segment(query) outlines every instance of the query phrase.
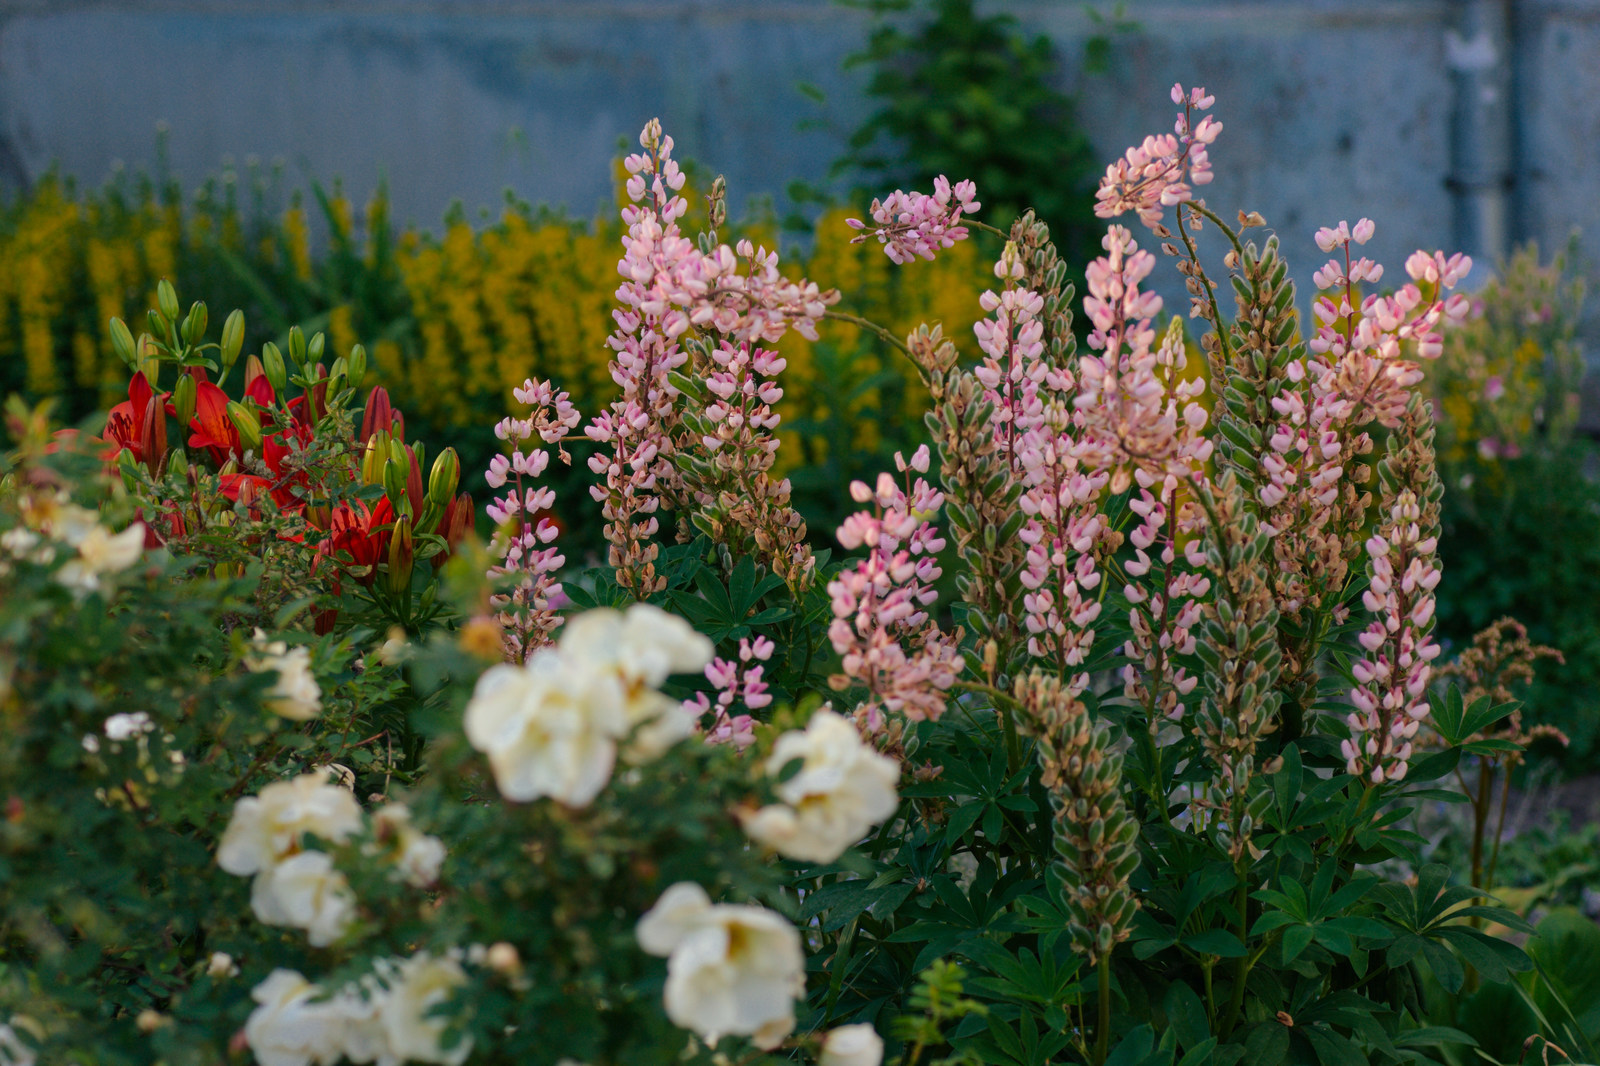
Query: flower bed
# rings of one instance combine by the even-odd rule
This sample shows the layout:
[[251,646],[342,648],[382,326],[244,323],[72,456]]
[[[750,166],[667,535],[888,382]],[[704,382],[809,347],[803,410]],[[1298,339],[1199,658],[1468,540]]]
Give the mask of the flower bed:
[[[1384,271],[1358,254],[1374,223],[1323,228],[1314,327],[1302,341],[1279,242],[1249,213],[1230,223],[1197,198],[1220,127],[1203,90],[1174,88],[1176,132],[1148,138],[1107,169],[1097,210],[1107,220],[1132,212],[1187,281],[1205,375],[1145,282],[1159,260],[1118,223],[1087,270],[1088,350],[1077,349],[1068,269],[1033,216],[993,230],[969,181],[888,197],[855,229],[904,268],[994,239],[994,285],[980,296],[975,367],[938,325],[896,337],[749,240],[726,245],[720,182],[698,240],[683,232],[685,179],[657,122],[629,158],[610,370],[621,395],[586,419],[556,382],[523,380],[488,472],[494,539],[475,542],[453,450],[429,457],[380,389],[354,414],[368,359],[297,331],[245,358],[240,318],[207,342],[207,312],[162,283],[144,335],[114,321],[110,343],[133,381],[100,440],[51,432],[46,410],[10,404],[13,454],[0,497],[0,1059],[33,1061],[522,1062],[1116,1063],[1464,1062],[1489,1007],[1521,997],[1538,1008],[1514,1035],[1587,1055],[1589,1007],[1564,969],[1600,932],[1567,925],[1517,946],[1528,923],[1423,854],[1402,819],[1456,769],[1506,767],[1526,742],[1480,653],[1458,669],[1472,699],[1434,675],[1439,494],[1423,368],[1468,304],[1450,291],[1469,261],[1418,251],[1393,292],[1356,295]],[[859,507],[836,530],[843,558],[817,548],[778,464],[785,362],[775,344],[846,321],[896,349],[928,398],[931,444],[838,491]],[[566,565],[548,478],[582,438],[610,556],[587,570]],[[1208,225],[1223,234],[1237,313],[1229,317],[1190,234]]]

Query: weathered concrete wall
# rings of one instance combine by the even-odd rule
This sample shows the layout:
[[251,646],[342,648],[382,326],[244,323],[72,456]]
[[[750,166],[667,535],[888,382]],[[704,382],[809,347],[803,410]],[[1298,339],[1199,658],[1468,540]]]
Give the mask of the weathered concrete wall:
[[[504,190],[586,214],[608,199],[617,144],[659,113],[686,155],[727,174],[733,196],[781,195],[790,179],[820,179],[870,105],[859,93],[864,75],[840,70],[867,30],[865,14],[814,0],[0,0],[0,181],[25,181],[54,163],[87,182],[105,178],[115,160],[148,165],[159,121],[169,124],[171,164],[188,180],[214,171],[224,156],[287,159],[292,173],[342,177],[357,199],[386,175],[400,219],[434,225],[452,198],[473,207],[497,205]],[[1133,0],[1127,12],[1142,28],[1113,38],[1111,72],[1085,76],[1079,62],[1092,27],[1080,3],[1022,0],[1001,5],[1056,40],[1092,140],[1105,158],[1171,122],[1166,89],[1176,79],[1214,90],[1226,130],[1212,153],[1217,177],[1207,196],[1216,209],[1257,208],[1280,230],[1305,275],[1317,264],[1309,233],[1318,225],[1370,213],[1379,223],[1376,254],[1395,265],[1415,246],[1463,247],[1479,255],[1528,236],[1558,244],[1574,226],[1600,233],[1600,0]],[[821,109],[798,90],[802,81],[821,86],[829,101]],[[824,128],[797,131],[799,119],[821,117]],[[1452,158],[1470,140],[1474,158]]]

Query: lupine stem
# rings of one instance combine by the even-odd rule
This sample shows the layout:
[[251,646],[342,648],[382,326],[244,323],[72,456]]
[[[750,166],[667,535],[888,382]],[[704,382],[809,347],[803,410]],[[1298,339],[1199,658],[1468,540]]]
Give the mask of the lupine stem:
[[1097,974],[1098,1009],[1095,1052],[1093,1060],[1094,1066],[1103,1066],[1108,1054],[1109,1048],[1111,1008],[1110,971],[1110,954],[1108,952],[1101,955],[1098,961]]
[[896,337],[885,328],[864,318],[845,312],[835,310],[830,308],[824,312],[823,317],[848,323],[868,330],[887,343],[898,349],[908,356],[912,355],[905,342]]

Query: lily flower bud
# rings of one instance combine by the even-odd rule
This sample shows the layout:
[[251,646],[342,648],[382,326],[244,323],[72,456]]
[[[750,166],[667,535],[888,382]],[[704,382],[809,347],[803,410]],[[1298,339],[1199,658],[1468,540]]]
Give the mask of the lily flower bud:
[[389,591],[396,597],[402,596],[409,590],[414,562],[414,540],[410,522],[403,517],[396,520],[389,545],[388,562],[389,567],[388,580]]
[[236,401],[228,401],[227,406],[228,417],[239,434],[241,450],[260,454],[262,435],[259,417],[253,410]]
[[365,407],[361,430],[361,439],[370,440],[375,432],[382,431],[387,435],[393,420],[393,412],[387,391],[380,385],[371,390]]
[[175,290],[170,281],[164,278],[158,282],[157,291],[158,306],[161,314],[168,322],[176,323],[180,314],[181,310]]
[[368,363],[367,352],[362,345],[356,344],[352,348],[347,360],[347,372],[349,384],[353,388],[359,388],[364,379]]
[[221,335],[220,348],[221,365],[224,371],[231,369],[241,352],[244,338],[245,320],[242,310],[234,309],[226,318]]
[[159,470],[167,449],[166,416],[162,397],[153,397],[146,407],[144,423],[141,429],[140,445],[148,471],[153,475]]
[[460,463],[458,455],[453,448],[447,447],[436,457],[431,470],[426,495],[429,502],[443,508],[451,502],[460,479]]
[[298,325],[290,327],[288,337],[289,357],[296,367],[303,370],[307,363],[307,343],[303,332]]
[[173,391],[173,400],[177,419],[180,424],[188,426],[194,418],[197,404],[197,383],[191,375],[184,374],[179,377]]
[[185,342],[190,345],[195,345],[203,338],[208,320],[206,305],[202,302],[197,301],[191,306],[191,310],[182,323],[181,334]]
[[361,480],[364,485],[381,485],[384,481],[384,468],[389,452],[390,439],[386,432],[378,431],[368,438],[361,466]]
[[266,376],[264,366],[259,358],[255,354],[247,357],[244,373],[244,386],[247,391],[256,379]]
[[276,393],[282,395],[287,387],[287,368],[282,354],[275,344],[269,341],[263,345],[261,360],[266,377]]
[[136,350],[132,334],[126,324],[119,318],[112,317],[109,326],[113,349],[121,360],[131,368],[137,367]]

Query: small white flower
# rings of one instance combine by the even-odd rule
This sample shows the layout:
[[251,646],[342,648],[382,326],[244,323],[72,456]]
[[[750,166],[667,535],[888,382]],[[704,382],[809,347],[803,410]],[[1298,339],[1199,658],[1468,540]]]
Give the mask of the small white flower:
[[266,706],[276,714],[293,721],[306,721],[319,715],[322,709],[320,688],[311,669],[309,649],[301,645],[290,650],[283,641],[267,641],[265,632],[257,628],[252,642],[258,654],[246,658],[245,665],[254,672],[275,671],[278,675],[277,683],[266,695]]
[[800,760],[799,771],[774,787],[783,804],[769,805],[743,820],[749,836],[792,859],[831,863],[875,825],[892,816],[898,808],[897,786],[900,775],[898,763],[865,744],[852,722],[824,707],[813,714],[804,732],[790,731],[779,737],[766,764],[767,772],[776,778],[792,761]]
[[883,1041],[872,1026],[867,1024],[856,1024],[836,1028],[830,1031],[824,1039],[818,1059],[818,1066],[880,1066],[884,1048]]
[[251,904],[256,917],[266,925],[305,929],[311,946],[322,947],[334,943],[345,933],[355,916],[356,900],[345,875],[335,868],[329,854],[318,851],[306,851],[295,855],[257,874],[252,884]]
[[663,995],[666,1011],[673,1023],[696,1032],[712,1046],[724,1035],[748,1035],[759,1048],[773,1049],[794,1029],[794,1001],[805,992],[804,956],[798,931],[780,915],[756,906],[712,904],[700,886],[686,882],[672,886],[640,921],[636,931],[640,945],[647,952],[668,957],[668,977]]
[[97,524],[88,529],[76,542],[79,555],[62,566],[55,576],[57,581],[72,590],[78,598],[98,589],[102,575],[120,572],[135,564],[142,553],[145,537],[145,528],[142,523],[135,522],[122,532],[114,535]]
[[362,813],[351,791],[328,783],[325,774],[318,772],[267,785],[258,796],[239,799],[220,843],[217,860],[222,870],[243,877],[265,870],[298,850],[303,834],[311,833],[324,840],[339,843],[358,832],[362,826]]
[[239,973],[239,969],[231,956],[224,952],[213,952],[209,959],[206,973],[213,978],[224,978],[235,976]]
[[24,1042],[16,1030],[21,1029],[38,1039],[43,1035],[31,1021],[13,1015],[10,1024],[0,1023],[0,1066],[37,1066],[37,1053],[29,1044]]
[[19,558],[24,556],[38,544],[40,539],[39,534],[25,527],[17,526],[0,535],[0,548]]
[[307,1066],[312,1062],[328,1066],[338,1061],[343,1055],[345,1023],[338,1010],[329,1002],[311,1002],[322,991],[296,971],[278,968],[252,990],[252,998],[260,1005],[250,1014],[244,1029],[246,1041],[260,1066]]
[[387,975],[390,991],[382,1004],[380,1016],[388,1047],[397,1059],[457,1066],[467,1058],[473,1048],[470,1037],[462,1036],[447,1050],[441,1043],[451,1019],[431,1014],[433,1008],[449,999],[456,989],[468,983],[466,975],[457,961],[420,952],[409,959],[389,962]]
[[129,713],[121,713],[110,716],[104,723],[104,731],[107,738],[113,741],[125,741],[153,730],[154,724],[146,712],[140,711]]
[[382,840],[387,841],[395,856],[396,872],[408,883],[416,887],[425,887],[436,882],[446,851],[443,843],[436,837],[422,833],[412,823],[410,810],[404,804],[392,803],[376,811],[373,817],[374,833]]

